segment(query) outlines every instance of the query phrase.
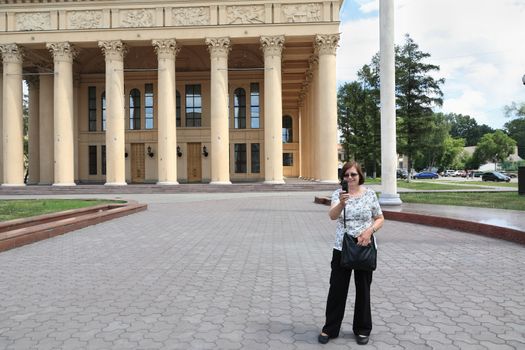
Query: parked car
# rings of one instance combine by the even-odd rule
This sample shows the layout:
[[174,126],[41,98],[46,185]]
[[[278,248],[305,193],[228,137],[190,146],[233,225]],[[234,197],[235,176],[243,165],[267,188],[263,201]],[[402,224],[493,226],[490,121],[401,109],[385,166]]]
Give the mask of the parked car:
[[512,172],[501,172],[501,174],[502,174],[511,178],[511,179],[513,178],[517,178],[517,174]]
[[475,177],[480,177],[485,173],[482,171],[473,171],[472,176]]
[[444,175],[445,177],[454,176],[456,175],[456,170],[452,170],[448,169],[449,170],[445,170]]
[[438,179],[439,177],[439,175],[437,173],[424,171],[416,174],[412,177],[415,179]]
[[482,181],[486,181],[505,182],[510,182],[510,177],[507,176],[495,171],[491,172],[485,172],[482,176]]
[[408,177],[408,172],[406,170],[402,169],[397,169],[397,178],[403,179],[407,179]]

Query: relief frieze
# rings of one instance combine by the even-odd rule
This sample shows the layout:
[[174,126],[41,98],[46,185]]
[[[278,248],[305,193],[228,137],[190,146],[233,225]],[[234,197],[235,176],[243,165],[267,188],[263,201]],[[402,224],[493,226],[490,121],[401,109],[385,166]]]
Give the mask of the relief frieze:
[[227,24],[243,24],[264,23],[265,9],[263,5],[257,5],[253,6],[229,6],[226,8],[227,18]]
[[322,17],[321,18],[322,3],[310,3],[308,4],[290,4],[282,5],[282,16],[283,22],[291,23],[306,22],[316,22],[321,21]]
[[152,27],[154,24],[154,9],[139,9],[135,10],[120,10],[121,16],[121,27]]
[[68,24],[69,29],[82,29],[103,28],[103,15],[102,11],[73,11],[69,13],[68,20],[69,18]]
[[16,30],[23,31],[30,31],[47,30],[51,29],[51,16],[49,12],[40,12],[36,13],[16,13]]
[[172,11],[172,21],[173,25],[177,26],[196,25],[210,25],[210,11],[209,7],[186,7],[184,8],[174,8]]

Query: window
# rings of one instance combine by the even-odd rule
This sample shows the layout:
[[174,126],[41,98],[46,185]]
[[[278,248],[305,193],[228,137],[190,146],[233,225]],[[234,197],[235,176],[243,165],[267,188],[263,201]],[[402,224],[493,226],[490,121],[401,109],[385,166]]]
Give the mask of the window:
[[282,142],[285,143],[289,143],[293,142],[292,125],[292,118],[289,116],[284,116],[282,119]]
[[283,166],[293,166],[293,153],[283,153]]
[[252,143],[251,146],[251,172],[254,173],[260,173],[260,144],[258,143]]
[[246,173],[246,144],[234,144],[235,173]]
[[246,129],[246,94],[244,88],[239,88],[234,91],[234,128],[239,129]]
[[106,96],[104,91],[101,96],[102,117],[101,119],[102,121],[102,130],[105,131],[106,129]]
[[154,127],[154,101],[153,84],[149,83],[145,85],[144,103],[145,109],[145,128],[148,129],[153,129]]
[[129,112],[130,130],[140,130],[141,126],[140,114],[141,107],[141,103],[140,92],[137,88],[130,91],[129,108]]
[[181,127],[181,96],[179,92],[180,91],[176,91],[176,127]]
[[88,88],[88,118],[89,122],[88,129],[90,131],[96,131],[96,116],[97,112],[96,99],[96,87],[91,86],[89,87]]
[[107,146],[103,145],[101,147],[101,163],[102,167],[101,171],[102,175],[106,175],[106,147]]
[[90,144],[89,149],[89,175],[97,175],[97,146],[91,146]]
[[202,108],[201,85],[197,84],[198,85],[186,85],[186,111],[186,127],[200,127],[201,125]]
[[251,83],[250,86],[250,110],[251,124],[251,128],[259,128],[260,126],[260,108],[259,87],[259,83]]

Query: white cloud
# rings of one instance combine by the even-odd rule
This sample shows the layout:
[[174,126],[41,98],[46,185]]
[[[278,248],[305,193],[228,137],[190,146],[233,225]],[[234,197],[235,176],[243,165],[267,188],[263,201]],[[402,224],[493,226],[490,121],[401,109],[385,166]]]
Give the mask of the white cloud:
[[[479,123],[486,123],[493,127],[502,127],[507,120],[503,114],[503,106],[515,101],[525,101],[525,89],[520,80],[525,71],[525,32],[523,24],[525,20],[525,1],[511,0],[395,0],[396,45],[403,42],[405,33],[409,33],[422,50],[432,55],[428,62],[439,65],[441,69],[437,76],[447,79],[443,88],[446,97],[442,111],[467,114],[477,119]],[[364,64],[368,64],[371,58],[379,49],[379,20],[377,16],[342,23],[342,32],[341,47],[338,53],[338,81],[355,81],[357,70]],[[359,9],[365,17],[378,8],[379,0],[358,0]]]

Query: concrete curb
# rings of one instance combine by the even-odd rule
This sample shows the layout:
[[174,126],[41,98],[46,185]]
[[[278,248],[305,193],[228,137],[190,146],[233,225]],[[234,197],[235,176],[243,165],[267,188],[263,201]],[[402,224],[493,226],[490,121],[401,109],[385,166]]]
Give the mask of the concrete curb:
[[[465,220],[414,213],[394,211],[382,208],[385,219],[406,222],[455,230],[464,232],[477,234],[493,238],[501,239],[525,245],[525,232],[515,229],[498,226]],[[315,197],[314,202],[319,204],[330,205],[330,199],[325,197]]]
[[7,221],[0,224],[0,252],[22,246],[27,244],[59,235],[85,227],[142,211],[147,210],[147,205],[138,203],[134,201],[128,201],[127,203],[121,204],[105,204],[84,208],[69,210],[61,212],[41,215],[33,217]]

